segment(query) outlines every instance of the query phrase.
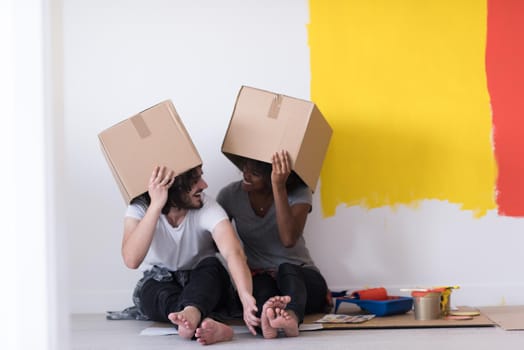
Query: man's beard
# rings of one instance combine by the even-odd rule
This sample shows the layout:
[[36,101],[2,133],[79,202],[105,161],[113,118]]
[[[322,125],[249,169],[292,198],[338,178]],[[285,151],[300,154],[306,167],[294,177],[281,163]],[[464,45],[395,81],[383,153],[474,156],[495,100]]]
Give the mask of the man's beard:
[[198,203],[196,205],[190,196],[189,194],[185,194],[181,199],[179,204],[177,206],[178,208],[183,209],[201,209],[203,206],[203,201],[202,197],[199,197]]

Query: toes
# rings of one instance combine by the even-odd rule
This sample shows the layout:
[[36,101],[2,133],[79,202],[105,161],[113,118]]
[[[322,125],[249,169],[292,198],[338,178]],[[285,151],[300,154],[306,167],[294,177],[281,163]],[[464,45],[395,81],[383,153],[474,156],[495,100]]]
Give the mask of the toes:
[[271,320],[276,318],[278,314],[278,309],[268,308],[266,311],[266,316]]
[[289,313],[285,310],[281,310],[280,316],[286,319],[287,320],[289,320],[291,317]]

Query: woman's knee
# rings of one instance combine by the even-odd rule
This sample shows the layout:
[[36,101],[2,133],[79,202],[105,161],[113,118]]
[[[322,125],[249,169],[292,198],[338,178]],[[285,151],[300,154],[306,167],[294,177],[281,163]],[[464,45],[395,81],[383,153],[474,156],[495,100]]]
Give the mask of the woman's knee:
[[299,266],[289,263],[283,263],[279,265],[278,272],[280,274],[294,274],[298,273],[299,269]]

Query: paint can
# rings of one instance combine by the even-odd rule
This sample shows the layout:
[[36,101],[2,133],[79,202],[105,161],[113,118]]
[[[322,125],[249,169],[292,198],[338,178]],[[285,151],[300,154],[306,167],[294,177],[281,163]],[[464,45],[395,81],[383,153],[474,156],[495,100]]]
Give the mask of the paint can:
[[416,320],[433,320],[441,318],[441,293],[437,291],[428,291],[422,292],[416,291],[418,292],[412,292],[412,296],[414,299],[414,312]]

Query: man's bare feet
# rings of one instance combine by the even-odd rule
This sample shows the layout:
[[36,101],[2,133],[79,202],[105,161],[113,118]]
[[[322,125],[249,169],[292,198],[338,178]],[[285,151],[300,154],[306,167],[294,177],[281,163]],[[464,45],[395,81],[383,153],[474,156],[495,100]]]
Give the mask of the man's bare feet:
[[170,313],[168,316],[169,320],[174,324],[178,326],[178,335],[186,339],[192,339],[195,334],[197,327],[200,322],[201,314],[199,310],[195,307],[191,306],[186,306],[182,311]]
[[[298,323],[296,320],[296,316],[292,315],[284,309],[291,300],[290,296],[274,296],[276,297],[269,298],[263,306],[263,309],[261,315],[261,327],[264,338],[268,339],[277,338],[279,329],[282,329],[287,336],[298,336]],[[294,329],[294,328],[296,328],[296,333]]]
[[202,322],[200,327],[196,328],[195,336],[200,344],[204,345],[208,345],[220,342],[229,341],[233,338],[234,333],[232,328],[227,325],[214,320],[210,318],[205,318]]

